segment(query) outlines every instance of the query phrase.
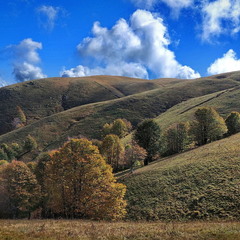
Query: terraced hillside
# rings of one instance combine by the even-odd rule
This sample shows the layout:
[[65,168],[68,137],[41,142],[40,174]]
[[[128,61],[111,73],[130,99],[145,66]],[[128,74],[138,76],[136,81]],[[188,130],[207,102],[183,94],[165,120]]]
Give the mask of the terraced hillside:
[[121,181],[127,185],[128,218],[133,220],[178,220],[201,219],[239,219],[240,215],[240,160],[239,156],[240,142],[240,133],[230,137],[181,154],[163,159],[150,165],[135,171],[132,175],[125,176]]
[[[58,147],[70,137],[82,135],[91,138],[100,138],[100,131],[104,123],[112,121],[117,118],[125,118],[132,122],[135,125],[146,118],[154,118],[158,116],[174,106],[189,99],[224,90],[238,87],[240,83],[230,77],[226,78],[220,78],[216,77],[187,81],[176,82],[176,79],[163,87],[112,100],[83,105],[66,110],[41,119],[30,124],[24,127],[0,136],[0,142],[22,142],[28,134],[30,134],[37,139],[40,147],[44,150],[52,149]],[[165,80],[155,80],[159,84]]]

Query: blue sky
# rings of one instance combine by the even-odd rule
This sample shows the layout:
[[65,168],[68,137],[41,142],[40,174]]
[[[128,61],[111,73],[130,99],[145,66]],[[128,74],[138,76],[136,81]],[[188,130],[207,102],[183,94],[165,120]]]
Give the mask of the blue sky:
[[164,77],[191,78],[196,78],[229,71],[240,70],[240,0],[100,0],[60,0],[56,1],[50,0],[43,1],[37,0],[11,0],[0,2],[0,86],[28,80],[47,77],[74,77],[92,75],[118,75],[151,79]]

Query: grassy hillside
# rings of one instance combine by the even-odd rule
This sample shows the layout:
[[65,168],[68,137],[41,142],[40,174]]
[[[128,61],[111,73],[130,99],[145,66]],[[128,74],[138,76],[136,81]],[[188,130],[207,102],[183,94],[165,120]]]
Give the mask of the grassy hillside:
[[[239,82],[228,78],[219,79],[213,78],[207,78],[196,80],[175,82],[174,84],[165,85],[164,87],[112,100],[90,104],[88,104],[70,109],[39,120],[22,128],[0,136],[0,142],[22,142],[26,137],[29,134],[36,138],[40,146],[45,150],[52,149],[60,146],[69,137],[83,135],[90,138],[100,138],[100,131],[104,123],[112,121],[117,118],[125,118],[132,122],[135,125],[146,118],[153,118],[158,116],[177,104],[192,98],[204,95],[221,90],[229,89],[239,86]],[[162,80],[155,80],[159,83]]]
[[153,81],[123,77],[105,76],[93,76],[95,77],[71,78],[49,78],[25,82],[16,84],[2,88],[0,88],[0,134],[5,133],[13,129],[11,123],[16,114],[16,106],[18,105],[22,107],[27,117],[29,123],[73,107],[80,106],[86,104],[124,97],[133,94],[162,87],[180,81],[175,79],[165,79]]
[[0,220],[1,227],[0,230],[0,239],[17,240],[27,240],[31,239],[46,240],[98,240],[102,239],[107,240],[171,240],[218,240],[240,240],[240,222],[201,222],[183,223],[139,222],[140,223],[132,222],[98,222],[75,220],[34,220],[30,221],[24,220]]
[[240,103],[239,105],[240,97],[240,87],[236,87],[234,88],[210,94],[200,97],[193,98],[176,105],[155,119],[161,126],[164,129],[174,123],[184,121],[190,121],[194,119],[194,113],[198,107],[209,106],[215,108],[225,119],[231,111],[236,111],[240,112]]
[[133,174],[125,177],[122,182],[127,185],[128,218],[136,220],[178,220],[201,219],[213,219],[217,218],[224,219],[236,219],[240,220],[240,160],[239,156],[240,152],[240,133],[230,137],[181,154],[163,159],[148,166],[138,170]]

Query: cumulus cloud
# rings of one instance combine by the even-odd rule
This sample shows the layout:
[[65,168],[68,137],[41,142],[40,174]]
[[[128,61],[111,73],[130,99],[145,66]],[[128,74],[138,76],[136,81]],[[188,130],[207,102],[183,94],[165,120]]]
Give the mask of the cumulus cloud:
[[224,33],[229,33],[234,34],[240,31],[240,0],[217,0],[213,2],[206,2],[203,7],[202,11],[203,15],[203,29],[202,38],[205,40],[211,40],[212,37],[217,36]]
[[102,67],[90,68],[80,65],[75,68],[71,68],[70,70],[65,70],[65,69],[60,73],[62,77],[80,77],[84,76],[101,75],[106,75],[125,76],[139,78],[148,78],[148,73],[146,69],[141,65],[137,63],[131,63],[121,62],[123,63],[119,63],[116,65],[112,64],[108,65],[104,68]]
[[29,38],[22,41],[17,45],[11,45],[7,47],[8,51],[12,53],[12,56],[14,60],[13,63],[13,68],[14,66],[13,73],[14,75],[16,80],[20,82],[25,81],[32,79],[43,78],[47,76],[42,73],[42,72],[41,68],[36,65],[41,62],[41,60],[37,51],[42,49],[42,44],[38,42],[33,41],[33,40]]
[[223,55],[223,57],[216,60],[215,60],[207,70],[209,74],[218,74],[226,72],[236,71],[240,71],[240,59],[237,59],[236,53],[231,49],[228,52]]
[[[106,74],[112,71],[119,75],[144,77],[148,76],[148,70],[157,77],[169,77],[192,78],[197,78],[201,76],[190,67],[181,65],[176,59],[175,54],[168,48],[171,42],[169,38],[167,29],[163,22],[163,19],[154,14],[144,10],[137,10],[131,17],[129,23],[125,19],[121,19],[110,29],[101,27],[100,23],[96,22],[93,27],[92,31],[93,37],[86,38],[76,47],[82,57],[89,57],[105,66],[105,68],[100,67],[81,71],[81,74],[89,75],[93,73],[101,73]],[[65,76],[68,71],[73,72],[78,72],[79,68],[77,69],[64,70]]]
[[193,5],[194,0],[131,0],[131,2],[132,2],[138,7],[147,9],[151,9],[159,3],[164,3],[175,11],[180,9],[189,7]]
[[44,5],[43,5],[37,9],[37,13],[38,12],[40,16],[41,24],[47,29],[51,31],[54,27],[58,16],[61,11],[61,8],[57,7],[50,6]]

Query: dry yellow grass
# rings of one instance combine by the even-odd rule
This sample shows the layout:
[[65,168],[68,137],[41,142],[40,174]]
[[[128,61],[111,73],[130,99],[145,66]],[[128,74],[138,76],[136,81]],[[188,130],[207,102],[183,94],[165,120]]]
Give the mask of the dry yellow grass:
[[183,223],[141,222],[97,222],[77,220],[0,220],[0,240],[24,240],[29,239],[68,240],[72,239],[89,240],[96,240],[100,239],[113,240],[124,240],[128,239],[135,240],[144,240],[148,239],[161,240],[193,240],[240,240],[240,222],[199,222]]

